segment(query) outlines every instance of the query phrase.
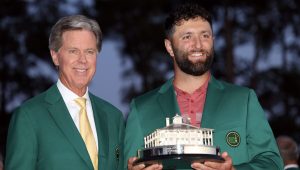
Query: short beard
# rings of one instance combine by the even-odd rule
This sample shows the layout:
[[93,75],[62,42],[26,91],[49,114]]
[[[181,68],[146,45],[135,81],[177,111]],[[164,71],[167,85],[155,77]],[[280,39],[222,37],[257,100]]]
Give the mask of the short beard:
[[213,50],[212,48],[210,53],[205,50],[201,50],[202,53],[203,51],[206,55],[206,60],[204,61],[199,61],[195,63],[194,63],[188,59],[188,53],[181,52],[178,50],[174,48],[175,57],[175,61],[180,69],[185,73],[191,75],[196,76],[200,76],[207,72],[211,67],[213,60]]

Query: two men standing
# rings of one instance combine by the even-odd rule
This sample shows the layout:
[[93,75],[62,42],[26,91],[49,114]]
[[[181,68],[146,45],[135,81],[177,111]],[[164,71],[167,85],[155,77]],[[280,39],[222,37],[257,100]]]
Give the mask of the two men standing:
[[[214,40],[211,16],[206,10],[196,4],[186,4],[178,8],[170,14],[166,21],[166,30],[165,47],[174,63],[174,77],[158,88],[134,99],[131,104],[131,111],[127,120],[124,140],[124,124],[121,112],[110,104],[88,92],[88,85],[95,73],[97,54],[101,50],[102,36],[98,23],[83,16],[72,16],[63,18],[56,23],[52,30],[49,41],[49,47],[53,62],[58,67],[59,75],[59,81],[45,92],[25,102],[14,114],[10,124],[7,149],[6,170],[23,169],[39,169],[43,170],[68,169],[76,170],[91,169],[111,170],[120,169],[163,169],[162,165],[155,164],[148,167],[141,165],[133,166],[137,149],[143,148],[143,137],[155,130],[164,126],[165,117],[173,117],[176,113],[189,116],[193,125],[215,129],[214,140],[216,145],[223,150],[222,156],[226,162],[218,163],[208,161],[204,163],[193,163],[190,168],[197,169],[214,169],[223,170],[246,169],[282,169],[283,165],[273,134],[262,109],[253,90],[237,86],[215,79],[210,70],[213,59]],[[233,143],[225,139],[232,134],[238,139]]]

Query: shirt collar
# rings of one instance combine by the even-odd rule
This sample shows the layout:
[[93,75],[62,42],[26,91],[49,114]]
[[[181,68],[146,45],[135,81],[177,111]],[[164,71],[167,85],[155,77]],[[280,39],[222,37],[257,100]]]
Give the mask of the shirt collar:
[[289,168],[296,168],[300,167],[296,164],[291,164],[284,166],[284,170],[285,170]]
[[[66,102],[64,103],[68,103],[75,100],[75,99],[81,97],[79,96],[66,87],[60,80],[61,79],[58,79],[57,84],[58,89],[62,96],[64,101]],[[89,100],[88,87],[86,91],[86,92],[82,97],[86,98],[88,102]]]
[[202,86],[201,86],[193,92],[190,94],[180,89],[174,85],[174,82],[173,84],[175,92],[175,94],[180,96],[183,95],[189,95],[198,94],[200,95],[206,92],[208,86],[208,82],[209,82],[211,75],[210,77],[210,73],[209,76]]

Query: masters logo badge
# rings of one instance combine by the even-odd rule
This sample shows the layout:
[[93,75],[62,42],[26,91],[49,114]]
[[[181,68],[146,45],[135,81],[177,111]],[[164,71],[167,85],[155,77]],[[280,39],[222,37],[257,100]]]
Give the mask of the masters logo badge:
[[227,133],[226,138],[227,144],[232,147],[237,147],[240,143],[240,135],[235,131],[231,131]]

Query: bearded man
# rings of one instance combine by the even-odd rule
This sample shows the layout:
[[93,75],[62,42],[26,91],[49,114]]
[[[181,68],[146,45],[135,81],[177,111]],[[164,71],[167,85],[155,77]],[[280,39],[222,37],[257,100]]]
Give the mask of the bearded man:
[[[131,109],[126,124],[124,148],[125,153],[125,163],[127,159],[129,161],[123,166],[129,170],[148,169],[163,169],[163,165],[155,164],[146,167],[143,163],[133,167],[133,163],[136,159],[136,150],[144,148],[144,140],[143,138],[157,129],[165,126],[166,117],[172,118],[177,114],[184,116],[188,116],[192,125],[203,128],[210,128],[214,129],[214,144],[220,147],[223,152],[220,156],[226,161],[222,162],[206,161],[203,163],[192,163],[190,169],[203,169],[232,170],[236,169],[251,170],[262,170],[266,169],[279,170],[283,168],[283,164],[271,129],[255,93],[252,89],[238,86],[214,79],[210,71],[213,59],[213,47],[214,41],[211,16],[206,10],[196,4],[184,4],[176,9],[166,20],[165,27],[166,34],[165,43],[166,50],[171,57],[174,63],[174,77],[169,80],[160,87],[149,92],[132,100]],[[232,136],[236,140],[229,140]]]

